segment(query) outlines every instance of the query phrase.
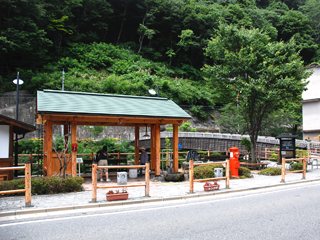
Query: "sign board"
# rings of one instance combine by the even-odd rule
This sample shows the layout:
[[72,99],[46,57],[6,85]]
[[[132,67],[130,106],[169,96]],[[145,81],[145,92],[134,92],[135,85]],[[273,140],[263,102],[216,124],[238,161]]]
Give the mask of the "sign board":
[[79,163],[83,163],[83,158],[76,158],[76,162]]

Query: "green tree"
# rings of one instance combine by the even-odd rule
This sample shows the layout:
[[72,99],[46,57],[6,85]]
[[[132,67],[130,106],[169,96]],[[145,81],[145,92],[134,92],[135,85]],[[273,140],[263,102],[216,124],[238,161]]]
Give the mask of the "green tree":
[[[282,108],[291,101],[295,101],[300,98],[305,85],[304,80],[307,76],[302,62],[298,54],[294,41],[285,42],[273,42],[268,35],[257,29],[246,29],[223,25],[220,27],[218,35],[211,39],[206,50],[206,54],[210,60],[210,65],[206,65],[204,69],[209,78],[212,82],[227,86],[232,86],[233,92],[233,100],[239,93],[239,107],[242,115],[246,123],[246,129],[250,137],[252,149],[256,149],[257,139],[262,127],[263,121],[274,112]],[[252,151],[251,159],[252,163],[256,161],[255,151]]]

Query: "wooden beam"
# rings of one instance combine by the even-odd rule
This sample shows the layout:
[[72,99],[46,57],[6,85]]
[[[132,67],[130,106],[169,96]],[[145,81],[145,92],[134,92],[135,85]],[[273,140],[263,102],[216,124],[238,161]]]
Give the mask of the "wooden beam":
[[139,141],[140,133],[139,129],[140,130],[139,126],[135,126],[135,165],[138,165],[139,163]]
[[178,158],[179,158],[178,155],[178,140],[179,142],[178,135],[178,129],[179,125],[174,124],[173,127],[173,137],[172,141],[173,140],[172,144],[173,152],[173,170],[176,174],[178,171],[178,163],[179,165]]
[[[77,144],[77,126],[74,122],[72,123],[71,124],[71,144],[74,145],[72,144]],[[77,150],[75,151],[72,150],[71,156],[72,168],[72,176],[75,177],[77,172],[76,168],[76,164]]]
[[160,136],[160,126],[161,125],[157,124],[155,126],[155,160],[156,165],[155,168],[155,176],[160,176],[160,151],[161,147]]
[[119,126],[123,125],[124,127],[129,125],[133,126],[136,124],[180,124],[187,119],[181,118],[177,118],[155,117],[146,117],[112,116],[105,116],[101,115],[97,116],[74,114],[76,115],[50,114],[41,114],[43,115],[38,114],[37,122],[41,123],[43,121],[47,120],[54,121],[58,123],[63,124],[60,122],[75,122],[79,125],[96,125],[97,123],[100,125],[107,125],[114,124]]

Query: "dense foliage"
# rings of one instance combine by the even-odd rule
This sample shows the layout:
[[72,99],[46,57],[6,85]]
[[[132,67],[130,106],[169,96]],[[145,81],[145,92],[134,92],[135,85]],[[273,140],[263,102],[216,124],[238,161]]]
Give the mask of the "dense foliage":
[[61,89],[61,72],[63,68],[66,72],[65,81],[65,90],[142,95],[146,95],[149,88],[158,89],[158,95],[170,98],[202,120],[212,116],[212,110],[217,108],[221,109],[220,128],[231,133],[249,133],[254,148],[257,134],[275,135],[286,130],[296,132],[301,122],[301,93],[304,87],[304,66],[320,60],[319,44],[320,40],[320,0],[214,0],[210,1],[196,0],[50,0],[0,0],[0,92],[15,90],[11,82],[18,70],[25,83],[22,88],[33,92],[38,89]]

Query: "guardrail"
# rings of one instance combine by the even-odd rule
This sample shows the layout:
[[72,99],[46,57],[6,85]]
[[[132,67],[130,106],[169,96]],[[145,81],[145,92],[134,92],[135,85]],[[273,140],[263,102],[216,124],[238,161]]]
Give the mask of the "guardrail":
[[[144,165],[133,165],[127,166],[129,165],[111,166],[98,166],[97,164],[93,164],[92,167],[92,202],[96,202],[97,200],[97,189],[112,188],[116,188],[125,187],[123,188],[132,187],[145,187],[145,196],[149,197],[150,187],[150,165],[151,164],[147,163]],[[100,169],[106,169],[107,172],[109,168],[110,169],[120,169],[118,168],[123,169],[139,169],[137,168],[145,169],[145,182],[141,184],[137,184],[117,185],[107,185],[99,186],[97,183],[97,170]]]
[[[192,161],[191,159],[189,162],[189,192],[192,193],[194,192],[194,182],[201,182],[214,181],[225,180],[226,182],[226,187],[227,189],[230,188],[230,160],[222,161],[218,162],[204,163],[194,163],[193,159]],[[194,179],[194,166],[212,165],[214,164],[225,164],[226,172],[226,176],[224,177],[220,177],[201,179]]]
[[[287,172],[296,173],[302,173],[302,180],[306,179],[306,175],[307,163],[306,158],[302,158],[288,159],[282,158],[281,178],[281,183],[285,183],[285,176]],[[302,170],[288,171],[286,170],[285,165],[286,162],[294,162],[292,161],[301,162],[302,162],[303,166],[303,168]]]
[[18,167],[2,167],[1,166],[0,171],[17,170],[25,170],[25,187],[24,189],[20,189],[10,190],[0,191],[0,195],[3,194],[10,194],[24,192],[25,194],[25,205],[26,207],[30,207],[31,205],[31,165],[30,163],[26,163],[24,166]]

